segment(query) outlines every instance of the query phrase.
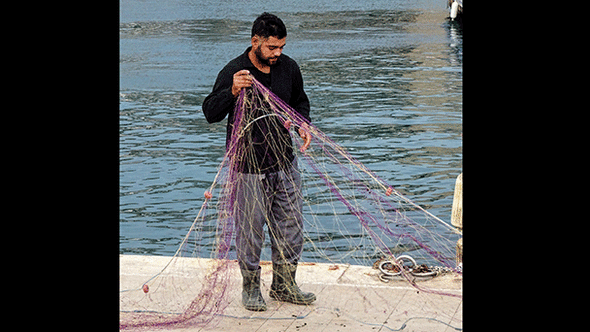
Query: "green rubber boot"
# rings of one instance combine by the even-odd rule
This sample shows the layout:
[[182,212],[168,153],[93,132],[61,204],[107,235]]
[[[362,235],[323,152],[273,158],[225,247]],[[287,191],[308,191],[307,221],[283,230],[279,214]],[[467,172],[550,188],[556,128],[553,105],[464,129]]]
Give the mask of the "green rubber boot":
[[245,270],[241,270],[243,281],[242,302],[244,306],[247,310],[256,311],[263,311],[267,310],[266,304],[262,296],[260,288],[260,277],[261,271],[260,267],[255,271]]
[[288,302],[300,305],[306,305],[310,304],[316,300],[315,294],[311,293],[305,293],[301,291],[295,281],[295,277],[297,268],[297,264],[277,264],[273,263],[273,278],[269,294],[271,298],[279,301]]

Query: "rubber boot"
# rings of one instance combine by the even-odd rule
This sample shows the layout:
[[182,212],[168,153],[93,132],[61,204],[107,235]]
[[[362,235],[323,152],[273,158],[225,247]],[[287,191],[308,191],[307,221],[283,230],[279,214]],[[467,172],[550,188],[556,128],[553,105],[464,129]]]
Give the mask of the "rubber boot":
[[311,293],[303,293],[299,288],[295,281],[297,266],[296,264],[277,264],[273,263],[273,278],[269,294],[271,298],[279,301],[288,302],[300,305],[306,305],[310,304],[316,300],[315,294]]
[[244,306],[247,310],[256,311],[263,311],[267,310],[266,304],[262,296],[260,288],[260,277],[261,271],[260,266],[257,271],[243,270],[242,268],[241,272],[243,277],[243,281],[242,302]]

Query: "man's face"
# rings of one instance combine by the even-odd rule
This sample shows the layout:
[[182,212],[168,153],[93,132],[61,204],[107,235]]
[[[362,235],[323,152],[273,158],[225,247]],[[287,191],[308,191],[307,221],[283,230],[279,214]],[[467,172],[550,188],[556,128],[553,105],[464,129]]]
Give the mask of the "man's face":
[[255,35],[252,39],[252,45],[255,51],[255,55],[260,62],[268,66],[271,66],[277,63],[278,58],[282,53],[283,48],[286,44],[286,37],[279,39],[273,36],[266,39]]

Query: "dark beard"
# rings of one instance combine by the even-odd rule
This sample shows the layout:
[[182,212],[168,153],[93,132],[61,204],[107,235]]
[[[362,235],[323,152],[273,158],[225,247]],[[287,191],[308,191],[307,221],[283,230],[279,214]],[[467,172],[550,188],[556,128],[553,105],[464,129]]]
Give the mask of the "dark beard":
[[273,64],[270,63],[270,60],[273,59],[278,59],[276,58],[271,58],[265,59],[262,57],[261,46],[259,46],[254,52],[259,62],[264,64],[267,66],[273,66],[278,62],[276,62]]

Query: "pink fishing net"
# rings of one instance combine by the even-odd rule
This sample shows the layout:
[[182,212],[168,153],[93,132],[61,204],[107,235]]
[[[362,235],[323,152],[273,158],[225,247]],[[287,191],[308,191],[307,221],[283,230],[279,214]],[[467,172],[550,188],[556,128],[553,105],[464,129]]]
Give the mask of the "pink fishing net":
[[[394,278],[428,294],[456,297],[462,297],[460,293],[441,290],[422,285],[405,265],[408,260],[398,260],[403,255],[410,256],[427,271],[444,271],[459,277],[463,274],[456,262],[455,244],[461,235],[452,227],[403,195],[384,181],[255,79],[252,88],[242,90],[236,104],[231,139],[217,173],[206,193],[200,210],[174,257],[160,258],[161,270],[154,271],[138,265],[135,275],[121,275],[120,306],[120,329],[160,329],[207,325],[217,318],[245,316],[231,305],[240,302],[241,278],[236,262],[235,229],[235,204],[237,183],[247,168],[257,167],[256,149],[252,149],[252,132],[259,129],[267,133],[265,143],[271,148],[270,154],[279,154],[292,140],[302,184],[304,231],[304,252],[300,264],[328,263],[336,269],[341,265],[351,266],[376,267],[384,282]],[[311,144],[307,145],[297,132],[301,127],[311,135]],[[263,253],[263,264],[269,265],[268,253]],[[363,295],[359,293],[357,301],[362,304]],[[278,169],[292,166],[279,164]],[[355,297],[354,292],[345,296]]]

